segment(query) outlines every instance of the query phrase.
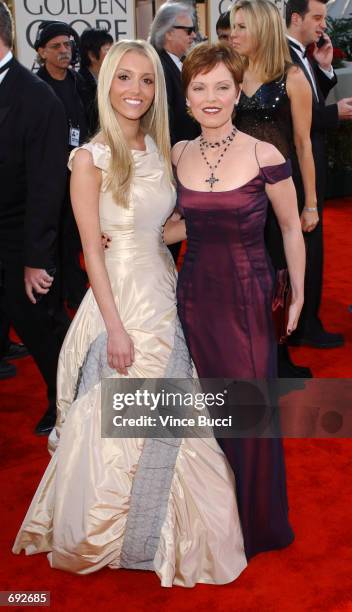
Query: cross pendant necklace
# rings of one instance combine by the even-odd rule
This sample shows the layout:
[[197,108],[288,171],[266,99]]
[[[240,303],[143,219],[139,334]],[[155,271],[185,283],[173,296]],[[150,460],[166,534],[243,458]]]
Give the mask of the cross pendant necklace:
[[[235,136],[237,129],[233,128],[230,134],[225,139],[220,142],[209,142],[203,137],[203,133],[200,137],[199,143],[200,147],[200,152],[206,164],[209,168],[211,173],[209,177],[204,181],[209,184],[210,191],[213,191],[214,184],[220,181],[220,179],[216,177],[214,173],[218,167],[222,160],[225,154],[232,142]],[[211,148],[222,147],[220,146],[225,145],[223,150],[219,157],[218,161],[214,165],[210,164],[207,158],[206,153],[206,149]]]
[[217,182],[219,182],[219,179],[214,176],[213,171],[212,172],[208,179],[205,180],[206,183],[210,183],[209,184],[211,191],[213,191],[213,185]]

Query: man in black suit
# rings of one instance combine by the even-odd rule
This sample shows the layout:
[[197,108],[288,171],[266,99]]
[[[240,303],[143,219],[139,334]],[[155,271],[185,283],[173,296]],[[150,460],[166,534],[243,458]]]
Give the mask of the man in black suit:
[[[313,97],[311,138],[316,174],[316,188],[317,202],[305,205],[303,184],[296,155],[292,151],[293,174],[301,215],[309,222],[309,216],[318,212],[320,221],[314,230],[305,234],[307,256],[305,294],[305,302],[297,329],[289,340],[292,345],[308,345],[320,348],[329,348],[341,346],[344,341],[342,334],[326,332],[319,318],[319,311],[321,299],[323,272],[323,206],[325,194],[327,165],[325,139],[327,129],[336,128],[340,119],[352,119],[352,98],[340,100],[337,104],[325,106],[325,99],[331,89],[337,82],[336,76],[331,66],[333,51],[331,41],[325,32],[326,26],[326,0],[288,0],[286,7],[286,23],[288,31],[288,40],[292,59],[304,72],[311,86]],[[306,57],[306,47],[314,42],[313,58]]]
[[12,55],[12,20],[7,6],[0,0],[0,183],[1,187],[0,210],[0,259],[2,266],[0,297],[0,315],[8,318],[32,355],[46,383],[49,407],[35,429],[38,434],[48,434],[54,425],[56,416],[56,373],[59,351],[69,323],[67,315],[56,301],[55,294],[56,242],[63,198],[65,189],[67,152],[65,132],[66,124],[63,106],[48,85],[24,68]]
[[193,20],[193,12],[189,5],[178,3],[167,2],[160,7],[155,16],[150,33],[150,42],[158,52],[163,67],[167,91],[171,145],[183,140],[190,140],[196,138],[200,133],[199,125],[187,114],[186,101],[181,81],[182,60],[189,50],[196,36]]
[[[158,10],[151,26],[150,41],[158,52],[163,67],[166,84],[168,104],[170,137],[172,146],[176,143],[183,140],[191,140],[200,135],[200,129],[197,123],[188,115],[185,96],[183,90],[181,79],[182,60],[189,50],[196,36],[193,18],[193,11],[189,5],[180,3],[166,2]],[[169,247],[175,261],[177,261],[181,242]]]

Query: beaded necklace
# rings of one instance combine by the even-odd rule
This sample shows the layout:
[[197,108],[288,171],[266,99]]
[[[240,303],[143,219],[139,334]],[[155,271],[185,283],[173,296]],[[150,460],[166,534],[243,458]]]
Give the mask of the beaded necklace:
[[[218,167],[231,144],[237,132],[236,128],[234,126],[231,133],[224,139],[217,141],[208,142],[201,133],[199,142],[200,148],[200,152],[206,164],[210,168],[210,173],[209,178],[205,179],[205,183],[209,183],[210,190],[213,191],[213,187],[216,182],[219,182],[220,179],[216,178],[214,173]],[[212,149],[221,147],[224,146],[224,147],[217,161],[214,165],[210,164],[206,156],[206,150],[210,148]]]

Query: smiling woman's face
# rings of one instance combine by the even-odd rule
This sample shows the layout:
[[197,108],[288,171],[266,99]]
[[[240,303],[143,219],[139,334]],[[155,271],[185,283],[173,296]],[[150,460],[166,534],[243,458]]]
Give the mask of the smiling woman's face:
[[201,126],[215,128],[223,125],[231,119],[235,103],[237,97],[238,87],[235,83],[230,72],[223,62],[219,62],[212,70],[205,74],[201,73],[197,75],[191,80],[187,90],[187,97],[191,111],[195,119],[199,122]]
[[153,102],[155,93],[155,76],[153,66],[151,60],[143,54],[136,51],[128,51],[122,58],[117,67],[110,90],[110,100],[118,119],[124,118],[131,120],[138,120],[147,112]]

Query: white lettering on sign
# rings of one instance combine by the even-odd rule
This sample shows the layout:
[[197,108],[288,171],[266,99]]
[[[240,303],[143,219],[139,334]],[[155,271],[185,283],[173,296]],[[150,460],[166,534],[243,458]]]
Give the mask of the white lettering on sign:
[[86,28],[93,27],[108,30],[115,41],[128,38],[135,39],[135,2],[131,0],[14,0],[14,10],[16,26],[16,40],[17,56],[20,62],[30,68],[33,63],[36,53],[33,47],[39,24],[43,21],[62,21],[72,26],[80,35]]

